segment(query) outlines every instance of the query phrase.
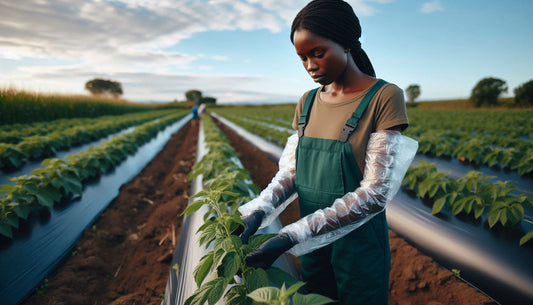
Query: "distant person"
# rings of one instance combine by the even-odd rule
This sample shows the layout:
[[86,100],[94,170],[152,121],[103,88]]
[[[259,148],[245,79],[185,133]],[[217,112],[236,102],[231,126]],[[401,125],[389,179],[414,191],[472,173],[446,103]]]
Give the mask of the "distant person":
[[400,134],[408,125],[403,91],[395,85],[376,78],[373,66],[360,44],[361,30],[359,21],[350,5],[342,0],[314,0],[307,4],[293,20],[290,38],[304,67],[314,81],[320,84],[319,88],[304,93],[297,105],[292,126],[298,133],[289,137],[279,162],[279,171],[258,197],[239,208],[245,227],[240,236],[244,243],[259,228],[269,224],[297,194],[301,219],[281,229],[278,235],[264,243],[246,258],[247,265],[266,269],[282,254],[287,251],[300,257],[302,275],[309,292],[322,294],[347,305],[364,304],[387,304],[390,266],[390,252],[385,207],[397,192],[407,169],[417,149],[417,142]]
[[196,106],[193,106],[191,111],[192,113],[192,119],[195,120],[193,119],[198,119],[198,106],[194,105]]

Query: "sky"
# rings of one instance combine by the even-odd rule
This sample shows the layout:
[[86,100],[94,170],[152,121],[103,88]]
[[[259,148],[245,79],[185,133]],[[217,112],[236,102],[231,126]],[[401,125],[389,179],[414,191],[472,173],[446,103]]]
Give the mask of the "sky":
[[[216,97],[219,104],[240,103],[295,103],[304,92],[318,86],[307,74],[290,41],[290,26],[295,15],[308,1],[290,0],[134,0],[0,0],[0,88],[12,88],[43,93],[90,94],[83,88],[86,82],[94,78],[110,79],[121,83],[125,99],[138,102],[166,102],[185,99],[184,94],[189,89],[199,89],[205,96]],[[348,0],[359,18],[362,28],[361,46],[371,59],[378,78],[394,83],[404,90],[411,84],[419,84],[421,91],[418,101],[467,98],[478,81],[486,77],[495,77],[506,81],[509,89],[505,96],[513,96],[513,89],[533,78],[533,0],[429,0]]]

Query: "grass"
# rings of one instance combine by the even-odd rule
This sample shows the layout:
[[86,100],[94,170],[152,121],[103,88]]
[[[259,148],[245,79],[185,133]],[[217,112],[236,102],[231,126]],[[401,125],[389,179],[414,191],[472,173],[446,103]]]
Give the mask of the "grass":
[[406,103],[407,107],[421,109],[458,109],[481,110],[514,110],[533,109],[533,107],[526,108],[516,107],[514,104],[514,97],[508,97],[506,98],[500,98],[497,106],[487,107],[489,106],[476,107],[471,103],[469,99],[454,99],[448,100],[426,101],[419,101],[412,103],[408,102]]
[[127,113],[157,109],[161,109],[161,105],[134,103],[126,100],[91,96],[87,95],[75,95],[47,94],[7,88],[0,88],[0,125],[7,124],[35,122],[53,120],[63,118],[92,117],[96,117],[104,115],[118,115]]

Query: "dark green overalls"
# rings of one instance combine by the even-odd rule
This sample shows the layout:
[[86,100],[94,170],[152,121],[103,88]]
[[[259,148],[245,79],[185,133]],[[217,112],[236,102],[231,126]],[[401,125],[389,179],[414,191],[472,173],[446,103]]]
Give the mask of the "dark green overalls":
[[[301,272],[310,292],[325,295],[346,305],[363,304],[387,304],[390,266],[390,252],[386,219],[384,211],[342,238],[326,246],[301,257]],[[386,81],[380,80],[370,89],[345,125],[339,140],[323,139],[304,136],[304,130],[307,123],[317,89],[312,90],[307,96],[298,125],[299,141],[296,152],[296,187],[299,198],[300,217],[303,217],[319,209],[330,207],[335,200],[359,187],[362,175],[354,158],[348,138],[356,128],[358,122],[373,96]]]

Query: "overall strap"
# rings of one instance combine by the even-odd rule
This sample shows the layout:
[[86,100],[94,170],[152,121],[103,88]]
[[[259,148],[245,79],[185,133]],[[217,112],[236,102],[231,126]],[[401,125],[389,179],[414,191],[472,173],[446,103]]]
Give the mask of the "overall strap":
[[387,82],[381,79],[375,83],[365,95],[363,99],[350,118],[346,122],[339,139],[340,142],[346,142],[350,136],[356,128],[359,121],[374,95],[383,85],[387,84]]
[[320,87],[310,90],[309,92],[304,103],[303,109],[299,119],[298,126],[298,137],[302,137],[304,133],[304,130],[308,122],[309,114],[317,92]]

